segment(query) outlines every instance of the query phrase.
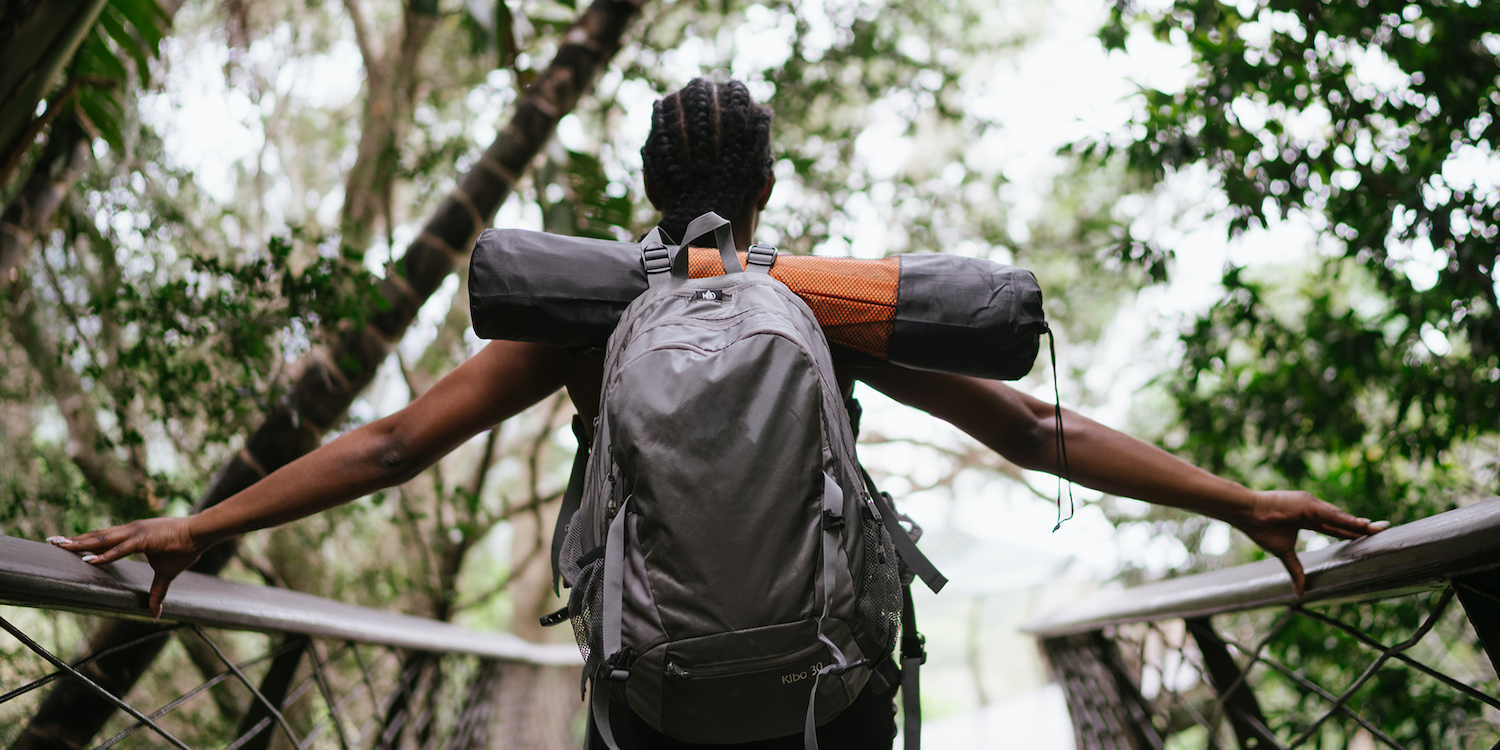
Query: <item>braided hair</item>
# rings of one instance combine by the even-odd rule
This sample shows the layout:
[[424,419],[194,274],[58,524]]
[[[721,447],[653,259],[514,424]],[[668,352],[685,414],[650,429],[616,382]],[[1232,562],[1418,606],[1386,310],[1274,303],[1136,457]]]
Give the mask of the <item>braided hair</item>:
[[771,176],[770,109],[754,101],[745,85],[737,80],[719,84],[699,77],[680,90],[655,102],[650,133],[642,150],[644,174],[651,182],[663,212],[661,227],[678,242],[694,239],[681,237],[690,221],[709,210],[735,222],[746,216]]

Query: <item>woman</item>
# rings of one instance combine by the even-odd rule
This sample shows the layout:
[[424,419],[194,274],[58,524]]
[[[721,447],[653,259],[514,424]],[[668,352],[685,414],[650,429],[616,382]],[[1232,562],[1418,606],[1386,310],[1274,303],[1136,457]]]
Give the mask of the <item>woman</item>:
[[[461,443],[523,410],[564,386],[587,425],[597,413],[603,359],[535,344],[495,340],[403,410],[349,432],[214,507],[188,517],[147,519],[52,542],[85,554],[84,561],[99,565],[143,552],[155,571],[148,607],[158,616],[170,582],[213,544],[235,535],[294,520],[409,480]],[[732,219],[736,245],[747,248],[772,190],[770,114],[739,81],[719,84],[700,79],[655,103],[651,133],[642,151],[646,192],[670,236],[681,236],[691,218],[711,210]],[[1157,448],[1063,410],[1073,480],[1103,492],[1195,511],[1230,523],[1283,562],[1300,597],[1305,579],[1294,549],[1298,530],[1310,529],[1343,539],[1357,538],[1387,527],[1352,515],[1303,491],[1254,491],[1199,469]],[[857,379],[894,399],[946,420],[1021,467],[1045,471],[1055,467],[1053,406],[997,382],[947,374],[891,369],[841,371],[846,395]],[[825,747],[888,747],[895,732],[892,696],[870,690],[818,733]],[[611,722],[622,747],[687,747],[661,737],[622,704],[611,708]],[[756,747],[801,747],[801,736],[752,745]]]

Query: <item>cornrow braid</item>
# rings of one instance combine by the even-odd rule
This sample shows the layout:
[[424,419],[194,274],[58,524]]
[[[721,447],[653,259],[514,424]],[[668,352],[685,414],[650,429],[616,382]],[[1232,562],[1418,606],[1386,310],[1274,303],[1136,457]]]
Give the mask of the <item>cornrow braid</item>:
[[747,87],[738,80],[720,84],[698,77],[682,89],[654,103],[651,131],[642,150],[644,173],[651,182],[663,208],[662,227],[677,241],[690,240],[681,236],[690,221],[709,210],[735,221],[745,216],[771,176],[770,110],[754,101]]

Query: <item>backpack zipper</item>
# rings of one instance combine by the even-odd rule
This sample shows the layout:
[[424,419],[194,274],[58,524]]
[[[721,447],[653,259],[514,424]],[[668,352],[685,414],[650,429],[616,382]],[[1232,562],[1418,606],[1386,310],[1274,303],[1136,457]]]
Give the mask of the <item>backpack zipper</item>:
[[706,665],[689,669],[682,666],[676,662],[669,660],[665,668],[666,676],[682,679],[709,679],[743,675],[776,670],[793,663],[799,666],[817,667],[806,671],[814,672],[823,665],[801,665],[800,661],[827,647],[819,641],[814,643],[790,655],[782,655]]

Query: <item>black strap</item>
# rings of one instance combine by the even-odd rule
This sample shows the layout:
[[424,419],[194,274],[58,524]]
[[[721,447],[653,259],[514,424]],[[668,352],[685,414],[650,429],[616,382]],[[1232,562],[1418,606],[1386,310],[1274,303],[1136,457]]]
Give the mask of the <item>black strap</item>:
[[578,444],[567,488],[556,521],[551,546],[551,559],[554,593],[560,596],[561,568],[560,557],[568,526],[572,518],[580,508],[584,486],[584,478],[591,449],[591,444],[586,435],[583,418],[575,414],[573,418],[572,429]]
[[[1063,522],[1074,517],[1076,504],[1074,499],[1070,468],[1067,457],[1060,396],[1056,352],[1056,335],[1044,320],[1042,331],[1048,335],[1052,371],[1054,378],[1055,455],[1057,463],[1058,489],[1057,512],[1057,521],[1052,531],[1058,531]],[[1061,512],[1062,489],[1065,482],[1067,483],[1070,509],[1068,516],[1065,520]]]
[[879,491],[869,474],[861,466],[861,472],[872,501],[875,505],[879,517],[886,529],[901,560],[935,593],[939,593],[948,581],[919,549],[899,522],[900,518],[888,494]]
[[903,585],[901,655],[901,687],[904,718],[904,750],[918,750],[920,746],[921,720],[920,693],[920,667],[926,660],[925,639],[917,630],[914,604],[910,585]]
[[[590,692],[590,718],[599,735],[609,750],[620,750],[613,734],[609,714],[609,695],[611,691],[609,684],[602,678],[602,674],[597,674],[591,681]],[[600,670],[608,669],[605,665],[601,665]]]

